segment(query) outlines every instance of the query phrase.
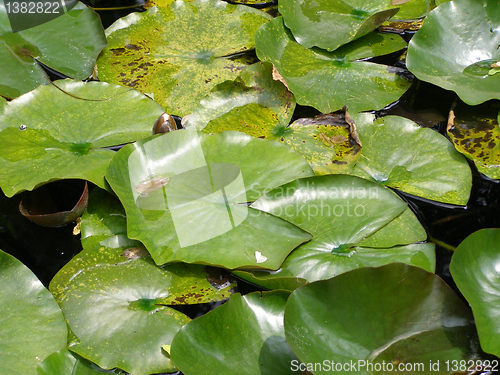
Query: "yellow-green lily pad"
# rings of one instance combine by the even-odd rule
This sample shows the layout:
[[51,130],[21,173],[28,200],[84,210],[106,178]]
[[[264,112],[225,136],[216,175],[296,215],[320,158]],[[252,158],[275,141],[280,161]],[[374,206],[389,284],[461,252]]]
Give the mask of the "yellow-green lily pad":
[[259,62],[244,69],[236,80],[225,82],[216,86],[208,96],[204,98],[183,123],[187,127],[192,126],[199,130],[203,130],[207,133],[215,133],[226,130],[240,131],[256,137],[268,137],[272,130],[278,123],[288,125],[295,108],[295,99],[282,83],[273,79],[273,71],[272,64],[265,62]]
[[303,118],[296,121],[287,127],[281,126],[276,126],[270,139],[275,139],[289,146],[294,150],[301,154],[309,163],[316,175],[348,173],[353,169],[360,156],[360,146],[351,136],[349,125],[343,119],[343,114],[337,113],[332,114],[322,115],[312,118]]
[[264,25],[258,30],[255,36],[257,55],[261,60],[273,63],[295,97],[297,102],[302,105],[312,106],[324,113],[330,113],[347,106],[350,112],[380,109],[395,101],[410,87],[411,83],[402,76],[403,69],[373,63],[361,60],[371,57],[391,53],[405,48],[406,42],[398,35],[370,33],[331,52],[317,49],[308,49],[297,43],[289,30],[284,26],[282,17],[278,17]]
[[143,13],[133,13],[117,21],[106,30],[108,46],[101,54],[97,62],[99,78],[103,81],[113,82],[132,87],[144,93],[153,93],[155,100],[163,106],[168,113],[183,116],[192,112],[198,104],[216,85],[225,81],[235,79],[246,65],[232,60],[231,56],[254,48],[254,34],[260,25],[268,21],[271,17],[262,11],[243,6],[232,5],[218,0],[184,2],[180,0],[175,2],[169,7],[154,7]]

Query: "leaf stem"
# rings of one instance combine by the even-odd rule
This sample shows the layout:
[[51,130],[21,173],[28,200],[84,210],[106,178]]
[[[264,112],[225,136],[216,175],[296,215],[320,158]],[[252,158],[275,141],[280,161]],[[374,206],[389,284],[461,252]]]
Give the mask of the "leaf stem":
[[430,235],[429,236],[429,240],[439,246],[445,249],[449,250],[453,252],[457,249],[453,246],[449,244],[439,240]]

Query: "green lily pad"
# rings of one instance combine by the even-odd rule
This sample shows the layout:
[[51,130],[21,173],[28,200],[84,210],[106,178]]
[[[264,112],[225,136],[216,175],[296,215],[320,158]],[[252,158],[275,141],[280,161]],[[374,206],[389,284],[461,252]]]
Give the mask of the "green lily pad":
[[[114,265],[118,271],[129,266],[134,260],[141,258],[149,258],[149,253],[140,242],[129,239],[126,233],[126,219],[124,210],[117,198],[100,189],[94,189],[90,196],[88,209],[82,217],[81,226],[83,251],[74,257],[55,275],[50,284],[50,290],[60,304],[64,297],[66,289],[73,278],[83,270],[89,270],[99,267]],[[236,286],[236,282],[217,269],[198,265],[188,265],[180,263],[172,263],[159,268],[171,277],[171,285],[169,289],[169,296],[163,299],[163,303],[173,305],[195,304],[219,301],[229,298]]]
[[282,17],[278,17],[264,25],[258,30],[255,36],[257,55],[261,60],[272,62],[284,79],[299,104],[312,106],[324,113],[329,113],[341,109],[345,104],[352,113],[367,110],[380,109],[395,101],[410,87],[411,83],[401,76],[403,69],[381,65],[358,60],[398,51],[407,45],[399,35],[395,35],[371,33],[344,46],[331,53],[317,49],[307,49],[297,43],[291,33],[284,27]]
[[297,277],[310,282],[330,278],[358,267],[375,266],[395,262],[409,263],[433,271],[435,266],[434,245],[427,243],[417,243],[426,239],[426,234],[417,219],[404,202],[390,190],[368,181],[348,175],[328,175],[324,176],[300,179],[275,189],[256,201],[251,206],[287,220],[313,235],[312,240],[299,246],[287,257],[278,272],[252,271],[253,276],[267,284],[270,279],[287,281],[289,277]]
[[[208,135],[187,129],[167,133],[161,136],[139,141],[120,150],[111,162],[106,178],[124,206],[127,214],[128,237],[142,241],[157,264],[179,261],[214,265],[232,269],[245,266],[276,269],[291,250],[310,238],[309,234],[283,220],[267,215],[248,207],[246,203],[257,199],[266,190],[300,177],[314,174],[305,160],[289,148],[276,142],[254,138],[240,132],[225,132],[213,135]],[[287,168],[283,168],[283,160],[287,160]]]
[[0,374],[31,374],[35,373],[37,366],[51,353],[66,347],[67,329],[63,314],[52,296],[49,292],[29,269],[12,256],[0,250],[0,319]]
[[162,372],[170,372],[176,369],[166,354],[162,350],[162,345],[170,345],[174,336],[181,327],[190,320],[187,316],[167,306],[170,302],[171,291],[174,281],[171,274],[163,271],[147,257],[143,257],[118,264],[102,265],[82,270],[72,278],[64,293],[62,301],[62,308],[69,326],[78,340],[69,349],[106,369],[117,367],[135,375],[145,375]]
[[107,373],[118,374],[118,370],[112,372],[103,370],[85,359],[80,357],[66,349],[64,349],[53,353],[44,360],[37,369],[39,375],[69,374],[74,375],[97,375]]
[[[500,74],[488,75],[493,63],[500,60],[500,31],[500,4],[496,1],[456,0],[444,3],[428,14],[422,27],[410,41],[406,60],[408,69],[419,79],[430,82],[445,89],[455,91],[464,102],[470,105],[476,105],[491,99],[500,99]],[[490,68],[484,69],[483,64],[489,64]]]
[[216,85],[225,81],[235,79],[246,65],[232,60],[230,56],[255,48],[253,37],[258,27],[272,18],[264,12],[244,6],[233,5],[217,0],[196,0],[189,2],[177,1],[169,7],[154,7],[143,13],[133,13],[115,22],[106,32],[109,45],[100,56],[97,63],[100,80],[118,83],[132,87],[144,93],[153,93],[156,101],[162,105],[168,113],[182,116],[191,113],[198,104]]
[[[451,367],[445,365],[445,361],[465,361],[473,357],[471,350],[471,337],[475,334],[470,312],[465,304],[439,277],[420,268],[398,263],[374,268],[360,268],[330,279],[309,284],[297,289],[290,295],[285,310],[285,334],[288,342],[303,364],[323,364],[326,357],[329,367],[314,368],[314,374],[332,374],[332,369],[346,374],[352,372],[362,375],[399,373],[410,374],[456,374]],[[429,365],[439,362],[437,368]]]
[[285,306],[289,293],[284,291],[273,291],[262,293],[258,292],[245,295],[234,294],[228,302],[205,315],[185,325],[174,338],[171,349],[171,357],[174,362],[185,375],[215,374],[226,375],[241,374],[266,374],[270,375],[297,374],[289,368],[291,361],[298,361],[285,339],[285,334],[283,324],[283,317]]
[[500,357],[500,259],[499,255],[500,229],[482,229],[468,236],[457,248],[453,255],[450,268],[454,281],[471,306],[475,319],[482,350]]
[[351,172],[360,156],[360,152],[361,147],[353,140],[350,133],[349,126],[343,119],[340,114],[335,114],[321,115],[314,118],[303,118],[296,121],[287,127],[283,126],[277,126],[273,131],[273,136],[268,139],[275,139],[289,146],[294,150],[301,154],[309,163],[316,175],[343,173],[347,173]]
[[12,33],[8,19],[2,16],[6,11],[4,7],[0,7],[0,58],[2,62],[0,82],[0,94],[9,98],[15,98],[36,88],[41,84],[46,84],[50,82],[39,62],[54,70],[73,78],[80,80],[84,79],[91,75],[97,57],[106,44],[106,40],[99,16],[91,9],[80,3],[67,13],[41,25],[14,33]]
[[104,176],[109,163],[115,152],[105,147],[128,143],[150,135],[153,124],[163,110],[159,105],[147,97],[132,89],[99,82],[89,82],[85,83],[71,80],[63,80],[48,86],[42,86],[31,92],[9,102],[0,109],[0,143],[3,145],[0,150],[0,185],[5,194],[9,197],[24,190],[31,190],[49,181],[72,178],[89,180],[102,188],[106,187]]
[[279,11],[283,17],[285,25],[290,29],[296,41],[306,48],[317,47],[332,51],[345,44],[361,37],[373,31],[385,21],[397,13],[398,9],[391,7],[391,0],[339,0],[335,1],[291,0],[279,1]]
[[273,79],[272,74],[272,67],[270,63],[260,62],[247,67],[240,74],[236,80],[225,82],[216,86],[206,98],[202,99],[200,103],[187,118],[185,125],[187,127],[192,126],[199,130],[205,129],[206,133],[215,133],[225,130],[232,130],[241,131],[256,137],[267,136],[278,122],[284,125],[288,125],[295,107],[295,100],[292,94],[287,90],[283,84]]
[[460,205],[466,205],[469,198],[472,182],[472,177],[470,169],[464,157],[457,152],[447,139],[438,133],[428,128],[422,128],[412,121],[402,117],[388,116],[373,121],[375,115],[367,114],[358,114],[352,116],[355,121],[358,132],[363,145],[360,158],[352,173],[353,174],[411,194],[435,201]]
[[497,115],[497,111],[499,107],[499,103],[495,102],[487,102],[482,105],[470,107],[471,106],[457,106],[454,111],[454,119],[448,126],[448,135],[459,152],[473,161],[480,172],[493,179],[500,179],[500,128],[499,130],[500,119]]

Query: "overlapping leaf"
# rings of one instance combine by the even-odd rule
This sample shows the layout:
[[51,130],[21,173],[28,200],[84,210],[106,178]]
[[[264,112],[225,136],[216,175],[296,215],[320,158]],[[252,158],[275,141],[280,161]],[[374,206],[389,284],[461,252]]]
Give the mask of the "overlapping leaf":
[[472,307],[482,349],[499,357],[500,353],[500,281],[499,277],[500,269],[500,229],[483,229],[468,236],[457,248],[452,258],[450,269],[453,277],[458,287]]
[[79,82],[71,80],[63,80],[49,86],[41,86],[35,90],[0,107],[0,141],[3,145],[0,151],[0,185],[5,194],[9,197],[24,190],[30,190],[46,182],[58,179],[73,178],[85,179],[105,188],[104,175],[114,152],[105,148],[134,141],[151,134],[151,129],[155,120],[163,111],[159,105],[147,97],[132,89],[99,82]]
[[[413,374],[424,373],[450,374],[455,373],[451,366],[444,366],[445,361],[465,361],[472,357],[471,339],[475,332],[469,310],[459,297],[437,276],[419,268],[401,264],[391,264],[376,268],[360,268],[327,280],[315,282],[297,289],[289,297],[285,310],[285,335],[291,347],[301,361],[306,364],[324,363],[324,358],[329,358],[328,364],[335,363],[338,367],[321,367],[314,369],[314,374],[331,374],[332,369],[346,374],[353,371],[361,375],[399,373]],[[437,369],[429,367],[431,363],[441,362]]]
[[387,116],[373,121],[374,116],[370,114],[353,115],[363,146],[361,152],[361,156],[352,173],[361,177],[366,178],[411,194],[432,200],[460,205],[466,205],[469,198],[472,182],[472,177],[470,169],[465,159],[459,154],[445,137],[430,129],[420,127],[410,120],[401,117]]
[[268,139],[275,139],[289,146],[303,156],[309,163],[316,175],[343,173],[349,173],[353,168],[360,156],[360,150],[361,148],[351,136],[348,124],[343,120],[343,116],[336,114],[321,115],[314,118],[303,118],[296,121],[287,127],[283,126],[277,126],[273,131],[273,135]]
[[202,99],[200,103],[188,117],[186,126],[193,126],[198,130],[204,129],[208,133],[215,133],[225,130],[234,130],[243,132],[256,137],[267,137],[275,126],[279,123],[287,126],[295,108],[295,99],[282,83],[274,80],[272,76],[272,64],[260,62],[252,65],[244,69],[236,80],[223,83],[215,87],[207,98]]
[[306,48],[317,47],[332,51],[345,44],[369,33],[374,30],[385,21],[397,13],[398,9],[391,7],[391,0],[348,0],[326,1],[300,0],[281,0],[278,5],[285,24],[292,32],[296,41]]
[[[247,203],[256,199],[266,190],[297,178],[313,174],[306,161],[292,150],[276,142],[254,138],[239,132],[225,132],[213,135],[198,133],[194,130],[178,130],[124,147],[113,159],[106,177],[123,204],[127,213],[128,236],[142,241],[158,264],[176,261],[217,265],[229,268],[248,266],[276,269],[291,250],[299,244],[309,239],[310,235],[285,221],[247,207]],[[283,169],[283,160],[288,162]]]
[[31,374],[35,373],[37,366],[49,355],[53,352],[65,348],[67,336],[66,324],[62,313],[54,298],[30,270],[14,257],[0,250],[0,319],[0,372],[4,374]]
[[230,59],[231,55],[237,54],[254,48],[254,34],[258,27],[269,20],[270,16],[261,11],[243,6],[235,6],[219,0],[197,0],[186,2],[178,0],[169,7],[154,7],[143,13],[134,13],[117,21],[106,31],[109,46],[101,54],[97,63],[100,80],[118,83],[132,87],[144,93],[153,93],[155,100],[163,106],[169,113],[183,116],[190,113],[215,85],[225,81],[235,79],[246,65]]
[[290,277],[297,277],[310,282],[329,278],[358,267],[375,266],[395,262],[409,263],[433,271],[435,264],[433,244],[417,243],[426,239],[426,233],[414,215],[400,198],[388,189],[356,177],[344,175],[327,175],[296,180],[270,192],[252,204],[252,207],[271,213],[292,223],[312,234],[314,238],[295,249],[286,259],[278,272],[253,272],[254,277],[263,280],[262,284],[267,286],[267,280],[281,280],[288,282]]
[[204,316],[185,325],[174,338],[171,349],[172,359],[185,375],[194,375],[213,374],[215,369],[217,373],[222,375],[245,374],[251,375],[258,374],[276,375],[287,374],[296,374],[290,367],[291,360],[298,361],[285,339],[283,320],[285,306],[289,293],[282,291],[274,291],[263,293],[253,293],[243,296],[236,294],[231,297],[230,301]]
[[290,32],[284,27],[282,18],[278,17],[264,25],[258,30],[255,37],[257,53],[259,59],[273,63],[285,81],[299,104],[312,106],[324,113],[329,113],[340,109],[346,104],[351,112],[355,112],[382,108],[398,99],[410,86],[410,82],[399,75],[404,71],[399,68],[391,67],[358,60],[390,53],[404,48],[406,44],[400,36],[392,35],[371,33],[332,52],[315,49],[307,49],[297,43]]
[[11,98],[15,98],[36,88],[41,84],[49,84],[49,79],[38,61],[52,69],[75,79],[84,79],[91,75],[97,57],[106,44],[106,40],[99,16],[94,11],[82,4],[79,4],[67,13],[58,17],[51,21],[32,28],[12,33],[4,6],[0,6],[0,59],[2,63],[0,67],[0,95]]
[[490,74],[494,66],[500,59],[500,5],[499,1],[475,0],[456,0],[441,4],[426,17],[424,24],[410,42],[407,57],[407,67],[418,78],[449,90],[455,91],[462,100],[468,104],[475,105],[482,103],[490,99],[500,99],[500,74]]

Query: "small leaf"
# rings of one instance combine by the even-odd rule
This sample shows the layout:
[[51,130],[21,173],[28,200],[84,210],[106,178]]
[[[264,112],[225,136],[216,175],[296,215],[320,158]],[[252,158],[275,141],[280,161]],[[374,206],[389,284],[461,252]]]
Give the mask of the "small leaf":
[[114,374],[118,374],[118,370],[116,370],[111,372],[100,369],[89,361],[65,349],[53,353],[44,360],[37,369],[39,375],[69,374],[74,375],[85,375]]

